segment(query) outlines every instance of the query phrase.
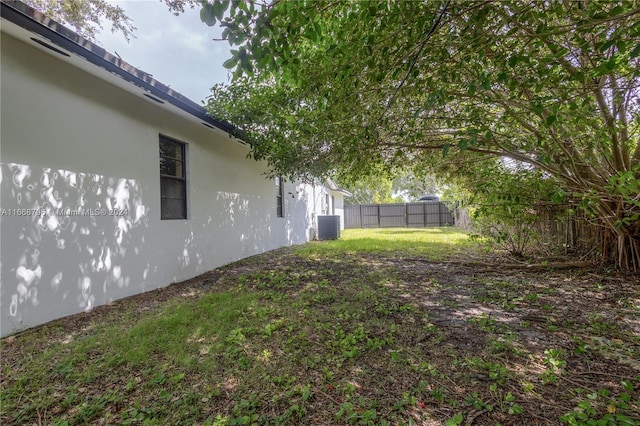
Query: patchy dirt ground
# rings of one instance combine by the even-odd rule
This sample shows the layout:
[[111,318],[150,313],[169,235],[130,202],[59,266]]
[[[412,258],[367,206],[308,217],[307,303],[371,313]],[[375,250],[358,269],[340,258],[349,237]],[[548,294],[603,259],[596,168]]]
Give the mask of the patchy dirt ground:
[[[3,369],[2,392],[15,389],[17,377],[30,369],[28,352],[45,352],[50,346],[93,334],[96,325],[110,322],[126,309],[134,312],[130,322],[177,300],[197,299],[215,292],[236,289],[260,292],[266,303],[272,303],[277,293],[293,306],[300,302],[299,323],[283,329],[289,339],[302,334],[307,341],[293,356],[286,348],[285,340],[261,340],[261,349],[281,353],[288,363],[277,368],[287,370],[297,383],[309,383],[310,395],[280,406],[272,393],[259,397],[249,410],[256,413],[255,424],[405,424],[411,419],[415,424],[534,425],[575,424],[599,419],[608,424],[640,424],[640,278],[568,262],[521,263],[494,256],[458,257],[441,261],[377,254],[318,259],[298,256],[290,247],[241,261],[185,282],[123,300],[87,313],[72,316],[3,340],[1,350]],[[190,417],[188,423],[209,424],[226,419],[227,424],[240,424],[239,403],[246,399],[229,390],[201,405],[202,416]],[[107,413],[116,424],[138,396],[134,394],[97,416],[79,421],[69,411],[56,414],[70,423],[109,423]],[[25,412],[24,401],[3,398],[2,424],[41,422],[40,412],[19,417],[16,410]],[[304,407],[304,413],[285,417],[293,404]],[[251,335],[247,333],[245,355],[252,360]],[[41,347],[20,343],[36,335]],[[344,345],[353,334],[352,352]],[[255,394],[261,394],[259,381],[253,383]],[[229,363],[227,377],[235,370]],[[323,281],[323,288],[310,287]]]

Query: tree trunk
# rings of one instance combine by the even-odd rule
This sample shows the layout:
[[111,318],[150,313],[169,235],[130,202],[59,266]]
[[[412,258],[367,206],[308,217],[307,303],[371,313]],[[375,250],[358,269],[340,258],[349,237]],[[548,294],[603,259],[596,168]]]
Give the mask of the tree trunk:
[[625,227],[618,229],[612,229],[608,227],[601,228],[602,232],[600,233],[601,259],[602,263],[607,263],[614,264],[623,271],[632,272],[640,272],[640,234],[634,230],[640,227],[640,221],[636,221],[631,227]]

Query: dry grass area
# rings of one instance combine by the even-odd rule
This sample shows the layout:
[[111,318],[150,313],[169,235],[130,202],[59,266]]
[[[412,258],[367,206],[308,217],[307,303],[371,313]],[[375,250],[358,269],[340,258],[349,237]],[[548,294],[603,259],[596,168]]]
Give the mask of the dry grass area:
[[282,249],[240,261],[188,281],[47,324],[2,340],[1,424],[81,424],[330,425],[353,424],[477,425],[640,424],[640,277],[552,262],[514,262],[489,252],[452,230],[374,230],[345,232],[342,241],[313,243],[300,247]]

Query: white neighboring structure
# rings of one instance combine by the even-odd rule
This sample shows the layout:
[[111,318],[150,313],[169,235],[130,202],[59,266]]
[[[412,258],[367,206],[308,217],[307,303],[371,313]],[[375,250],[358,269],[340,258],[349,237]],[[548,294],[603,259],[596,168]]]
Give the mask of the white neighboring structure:
[[333,184],[323,185],[293,184],[265,178],[265,164],[245,159],[250,147],[230,135],[237,131],[227,123],[207,116],[203,108],[69,30],[19,2],[3,3],[1,27],[0,242],[0,332],[2,336],[119,299],[182,281],[229,262],[283,246],[304,243],[313,238],[317,214],[342,214],[342,191]]
[[308,215],[314,228],[310,230],[313,232],[312,239],[315,239],[317,230],[317,217],[321,215],[335,215],[340,216],[340,229],[344,230],[344,198],[352,195],[350,192],[341,188],[331,179],[328,179],[324,182],[317,182],[313,185],[305,184],[298,186],[298,190],[307,194],[308,200]]

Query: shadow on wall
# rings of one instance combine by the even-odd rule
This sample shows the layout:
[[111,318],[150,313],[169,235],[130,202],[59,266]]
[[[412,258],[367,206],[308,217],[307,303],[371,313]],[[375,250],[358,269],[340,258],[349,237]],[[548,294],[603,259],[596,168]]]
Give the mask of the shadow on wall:
[[314,220],[313,213],[309,211],[310,196],[306,190],[304,184],[299,184],[296,188],[291,199],[290,210],[294,213],[287,216],[287,237],[291,244],[300,244],[312,240],[314,236],[314,231],[313,227]]
[[267,195],[270,191],[268,185],[252,194],[220,192],[214,197],[209,194],[192,194],[192,199],[199,204],[188,221],[176,221],[156,229],[156,222],[150,223],[150,212],[139,182],[133,179],[47,168],[36,168],[23,164],[0,164],[1,225],[0,278],[1,335],[44,323],[57,318],[87,310],[111,301],[187,279],[233,261],[286,245],[306,243],[314,218],[308,210],[309,193],[300,189],[286,200],[285,218],[276,218],[276,197]]
[[[306,194],[302,193],[294,200],[289,198],[285,214],[285,218],[281,220],[275,217],[275,197],[255,194],[251,195],[220,191],[216,196],[213,206],[208,212],[206,217],[199,217],[201,211],[195,211],[189,222],[190,228],[184,244],[184,248],[178,260],[182,270],[189,270],[194,275],[205,272],[221,265],[286,245],[306,243],[306,231],[310,223],[306,215]],[[177,276],[173,278],[174,282],[178,280]]]
[[[175,272],[182,273],[186,271],[189,276],[194,276],[208,271],[224,264],[270,249],[269,238],[271,231],[270,217],[262,212],[260,196],[219,191],[205,208],[193,208],[189,220],[185,222],[187,226],[184,230],[184,244],[176,259],[178,268]],[[209,197],[193,192],[192,199],[206,199]],[[177,282],[185,278],[178,276],[174,273],[170,281]]]
[[85,310],[140,291],[151,272],[151,263],[137,258],[145,242],[145,230],[148,226],[148,209],[144,203],[142,191],[136,180],[48,168],[32,169],[29,165],[9,163],[0,165],[2,248],[0,258],[1,281],[2,335],[59,317]]

